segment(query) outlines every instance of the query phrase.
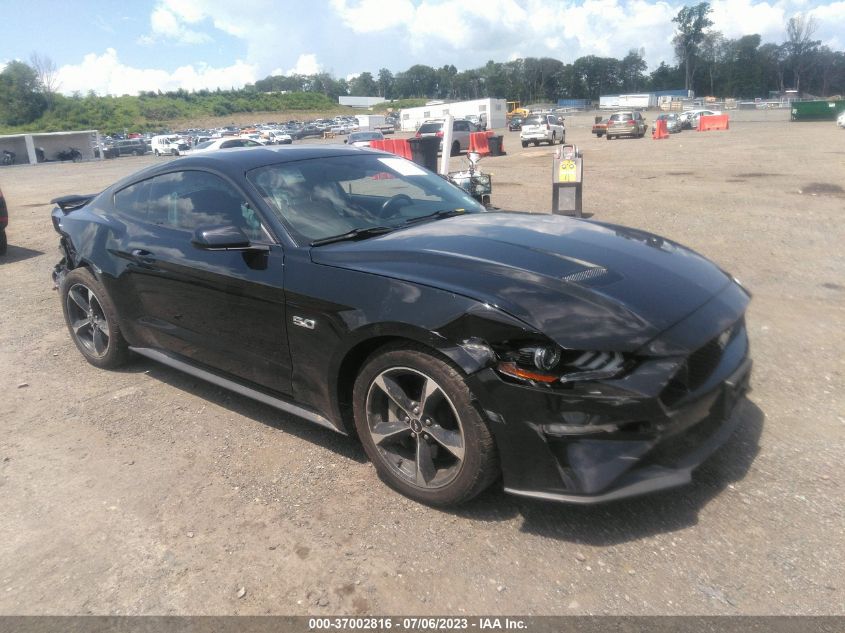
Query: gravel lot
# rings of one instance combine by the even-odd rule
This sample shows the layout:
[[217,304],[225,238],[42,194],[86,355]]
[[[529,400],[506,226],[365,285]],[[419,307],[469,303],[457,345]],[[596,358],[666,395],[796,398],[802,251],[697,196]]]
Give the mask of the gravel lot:
[[[355,442],[140,358],[123,372],[103,372],[86,364],[69,339],[48,273],[58,257],[48,201],[57,195],[95,191],[156,160],[153,156],[86,163],[11,167],[0,170],[0,183],[10,207],[9,255],[0,261],[0,370],[5,379],[0,434],[0,614],[305,614],[310,613],[473,614],[841,614],[845,612],[843,487],[845,442],[845,264],[843,260],[845,196],[845,133],[832,123],[788,123],[785,112],[736,112],[729,132],[684,132],[665,141],[596,139],[588,115],[569,118],[567,139],[583,148],[585,161],[584,209],[595,218],[655,231],[695,248],[735,274],[755,293],[748,319],[755,363],[753,391],[736,412],[743,424],[730,442],[698,471],[693,486],[591,509],[513,499],[496,488],[455,512],[435,510],[406,500],[383,485]],[[504,208],[548,212],[551,198],[551,148],[520,148],[516,133],[506,133],[507,156],[484,159],[481,167],[494,175],[494,202]]]

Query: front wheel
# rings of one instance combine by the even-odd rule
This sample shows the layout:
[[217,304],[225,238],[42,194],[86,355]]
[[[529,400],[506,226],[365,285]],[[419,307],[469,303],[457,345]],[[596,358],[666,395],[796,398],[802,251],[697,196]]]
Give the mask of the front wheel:
[[456,156],[460,154],[460,144],[457,140],[452,144],[450,156]]
[[356,379],[353,391],[353,403],[355,426],[367,454],[382,479],[389,485],[408,497],[427,504],[445,506],[465,502],[476,496],[494,481],[499,472],[494,443],[486,423],[473,405],[473,397],[458,370],[421,347],[409,346],[388,348],[374,354],[367,362]]
[[522,141],[521,144],[523,148],[526,148],[528,146],[528,142],[524,141]]
[[6,231],[5,233],[5,228],[0,228],[0,256],[6,255],[8,245],[7,240]]
[[552,146],[556,143],[557,139],[556,136],[556,132],[553,132],[552,138],[551,139],[549,143],[550,146]]
[[122,335],[114,307],[104,288],[87,268],[78,268],[68,273],[62,282],[61,294],[64,317],[72,339],[85,359],[94,366],[106,369],[116,368],[124,364],[128,358],[128,345]]

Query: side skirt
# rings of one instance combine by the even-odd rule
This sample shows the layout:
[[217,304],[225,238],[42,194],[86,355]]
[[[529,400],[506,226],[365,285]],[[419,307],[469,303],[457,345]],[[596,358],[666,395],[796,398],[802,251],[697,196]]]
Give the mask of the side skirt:
[[280,410],[345,435],[346,433],[320,414],[284,400],[267,394],[213,373],[182,360],[173,355],[155,349],[130,347],[133,352],[223,388],[263,403]]

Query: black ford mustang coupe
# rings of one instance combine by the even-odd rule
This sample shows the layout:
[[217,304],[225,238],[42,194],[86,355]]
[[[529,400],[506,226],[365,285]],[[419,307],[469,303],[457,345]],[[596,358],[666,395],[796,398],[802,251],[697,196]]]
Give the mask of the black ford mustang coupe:
[[97,367],[116,368],[135,352],[333,430],[358,436],[382,479],[405,495],[429,504],[456,504],[470,499],[501,477],[507,493],[577,503],[601,502],[684,484],[694,468],[728,438],[739,417],[730,413],[747,388],[751,364],[744,320],[749,295],[738,282],[711,262],[680,245],[639,230],[563,217],[489,211],[452,184],[404,159],[372,150],[331,146],[229,150],[174,160],[139,172],[96,195],[59,197],[52,215],[64,256],[54,273],[70,335],[85,359]]

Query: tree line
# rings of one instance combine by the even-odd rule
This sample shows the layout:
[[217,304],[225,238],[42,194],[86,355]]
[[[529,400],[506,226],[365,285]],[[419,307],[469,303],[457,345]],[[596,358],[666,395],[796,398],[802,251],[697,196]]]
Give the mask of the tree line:
[[336,106],[339,95],[382,97],[385,101],[411,98],[470,99],[493,97],[532,103],[570,98],[597,101],[600,95],[687,88],[699,95],[741,98],[767,97],[770,92],[794,89],[802,93],[823,96],[845,94],[845,52],[833,50],[813,38],[818,26],[814,19],[798,13],[785,24],[786,40],[780,43],[763,43],[760,35],[747,35],[733,40],[712,29],[710,3],[704,2],[682,8],[673,19],[675,63],[662,62],[648,74],[643,49],[631,50],[622,58],[584,55],[569,63],[550,57],[518,59],[506,62],[489,61],[481,67],[460,71],[452,64],[436,68],[418,63],[397,74],[383,67],[377,73],[365,72],[348,81],[324,72],[311,75],[269,76],[239,90],[143,92],[136,96],[61,95],[57,92],[56,69],[49,59],[34,54],[28,63],[13,60],[0,73],[0,127],[7,129],[31,129],[48,130],[86,127],[108,130],[157,128],[167,121],[202,116],[223,116],[237,112],[326,110]]

